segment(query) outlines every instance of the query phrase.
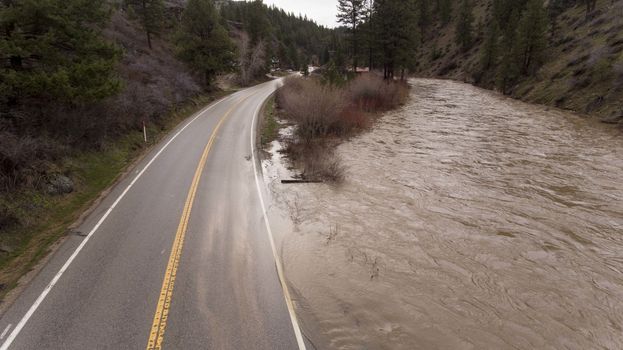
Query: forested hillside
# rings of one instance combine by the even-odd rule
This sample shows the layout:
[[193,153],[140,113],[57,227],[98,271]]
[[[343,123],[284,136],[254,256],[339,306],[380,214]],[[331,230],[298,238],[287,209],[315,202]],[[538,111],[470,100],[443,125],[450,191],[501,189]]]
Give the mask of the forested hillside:
[[[421,76],[444,77],[467,81],[483,87],[495,89],[522,100],[564,108],[594,115],[605,121],[616,122],[623,118],[623,24],[623,1],[615,0],[555,0],[549,1],[535,0],[441,0],[425,12],[419,12],[422,40],[416,59],[414,74]],[[446,1],[452,6],[440,6]]]
[[[264,78],[273,63],[284,68],[298,69],[309,59],[321,55],[332,32],[306,19],[264,5],[259,1],[244,3],[217,2],[210,0],[120,0],[98,1],[70,0],[0,0],[0,266],[28,251],[29,257],[10,273],[20,274],[64,229],[100,191],[107,187],[138,154],[193,110],[222,95],[217,86],[218,80],[225,75],[240,87]],[[143,124],[148,128],[148,143],[143,142]]]
[[466,81],[484,87],[494,89],[523,100],[550,105],[596,115],[605,121],[616,122],[623,118],[623,108],[620,102],[623,98],[623,0],[416,0],[339,0],[339,20],[347,31],[347,56],[351,59],[349,66],[370,66],[377,70],[383,70],[386,77],[404,76],[407,72],[413,75],[428,77],[443,77]]
[[221,14],[224,20],[229,24],[230,28],[244,31],[247,35],[240,38],[240,45],[247,46],[241,52],[245,50],[257,51],[261,47],[262,56],[270,59],[270,64],[277,68],[299,70],[302,66],[312,62],[318,64],[324,64],[328,61],[328,49],[334,49],[335,44],[332,42],[333,30],[320,26],[313,21],[298,14],[288,13],[281,9],[273,6],[269,7],[259,1],[226,1],[221,4]]

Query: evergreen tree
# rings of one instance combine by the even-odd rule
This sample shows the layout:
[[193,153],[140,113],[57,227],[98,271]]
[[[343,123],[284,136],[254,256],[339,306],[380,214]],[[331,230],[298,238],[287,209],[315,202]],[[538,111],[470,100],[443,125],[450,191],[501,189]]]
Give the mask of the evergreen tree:
[[501,57],[497,77],[497,84],[499,89],[506,94],[511,86],[515,84],[520,75],[521,67],[519,51],[517,43],[517,30],[519,14],[517,10],[513,10],[504,30],[500,46]]
[[586,6],[586,16],[588,17],[590,13],[594,11],[596,7],[597,0],[584,0],[584,2]]
[[358,34],[357,30],[359,26],[365,19],[365,13],[364,0],[338,0],[338,13],[337,17],[339,22],[347,26],[351,32],[352,48],[353,70],[355,72],[357,68],[358,50]]
[[530,0],[523,14],[518,27],[518,43],[521,62],[521,70],[523,74],[533,74],[543,64],[544,58],[544,53],[547,46],[546,34],[547,28],[547,18],[544,6],[542,0]]
[[365,27],[366,39],[366,43],[368,47],[368,67],[371,72],[374,66],[373,62],[374,58],[374,49],[376,45],[375,38],[373,19],[374,19],[374,0],[366,0],[365,5],[365,10],[366,22],[362,25]]
[[431,0],[416,0],[417,8],[417,16],[418,16],[417,20],[420,31],[420,37],[423,43],[425,39],[425,34],[427,29],[430,24],[431,20],[430,16],[429,1]]
[[126,0],[126,4],[138,15],[142,26],[145,31],[149,48],[152,49],[152,35],[160,34],[162,28],[162,24],[164,20],[164,11],[165,9],[163,0]]
[[288,47],[288,51],[287,55],[290,68],[293,68],[300,67],[301,63],[300,64],[300,59],[298,51],[295,45],[291,43]]
[[516,29],[517,20],[519,15],[522,13],[525,8],[526,4],[528,0],[493,0],[493,16],[497,21],[499,27],[505,34],[509,26],[513,26],[513,30]]
[[549,19],[551,27],[551,35],[554,36],[557,34],[559,28],[558,23],[558,16],[565,10],[564,4],[566,0],[551,0],[548,4],[547,8],[547,12]]
[[120,55],[120,51],[101,37],[101,30],[109,19],[109,10],[105,3],[77,0],[21,0],[19,1],[4,1],[0,7],[0,56],[5,62],[4,69],[0,70],[0,91],[4,100],[0,102],[13,104],[24,103],[18,100],[28,99],[30,104],[37,103],[46,104],[52,101],[72,105],[93,102],[117,93],[121,87],[114,70]]
[[404,73],[405,69],[413,68],[415,61],[415,55],[419,40],[419,29],[417,25],[417,13],[415,0],[375,0],[375,32],[377,36],[377,42],[383,54],[381,60],[384,66],[384,77],[387,79],[394,79],[396,69],[400,69]]
[[471,4],[469,0],[462,0],[462,1],[458,16],[458,21],[456,27],[456,41],[457,43],[463,51],[467,51],[471,46],[473,40],[472,35],[473,28],[472,27],[473,21],[473,17]]
[[310,73],[309,71],[309,67],[307,61],[307,59],[304,59],[304,61],[302,65],[300,70],[301,74],[305,77],[308,77]]
[[330,43],[330,36],[333,31],[323,27],[310,20],[275,7],[266,5],[259,1],[225,1],[220,3],[220,13],[223,18],[222,24],[226,24],[229,20],[232,25],[242,28],[251,38],[250,47],[255,48],[261,41],[266,51],[264,57],[269,62],[273,59],[279,60],[281,68],[290,68],[297,71],[300,67],[297,56],[299,53],[308,57],[322,57]]
[[320,61],[320,65],[324,65],[329,63],[331,59],[330,54],[329,47],[327,46],[323,52]]
[[437,0],[436,11],[437,9],[438,16],[442,24],[445,25],[449,23],[451,18],[452,12],[452,0]]
[[484,72],[485,71],[495,66],[498,55],[498,48],[499,28],[496,20],[491,20],[485,34],[485,37],[481,57],[481,66]]
[[346,72],[347,60],[345,50],[343,46],[345,41],[342,37],[343,33],[340,33],[339,29],[336,29],[331,36],[330,43],[330,47],[333,51],[332,57],[331,59],[336,69],[341,72]]
[[253,46],[262,40],[266,40],[271,34],[271,24],[268,18],[267,9],[261,0],[253,0],[246,8],[247,12],[244,20],[245,29],[250,36]]
[[206,86],[210,85],[215,77],[219,73],[233,70],[235,57],[235,49],[226,31],[220,23],[217,11],[210,0],[189,0],[183,14],[181,25],[176,37],[177,50],[179,58],[184,61],[196,72],[203,76]]

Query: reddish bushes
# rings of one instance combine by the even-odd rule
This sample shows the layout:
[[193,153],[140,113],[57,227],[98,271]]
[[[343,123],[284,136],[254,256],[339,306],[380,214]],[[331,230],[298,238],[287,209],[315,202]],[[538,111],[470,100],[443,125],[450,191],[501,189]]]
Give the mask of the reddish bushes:
[[340,134],[344,134],[353,130],[363,130],[369,127],[371,123],[369,116],[362,112],[360,106],[354,105],[350,105],[342,110],[339,116],[339,120],[337,124],[338,129]]
[[322,83],[315,79],[289,78],[285,80],[284,85],[277,93],[277,105],[283,110],[285,117],[296,123],[298,140],[289,146],[290,155],[303,169],[303,174],[308,177],[321,178],[331,180],[339,180],[342,176],[343,171],[336,160],[331,155],[328,145],[336,142],[327,142],[328,138],[342,137],[365,129],[370,126],[373,117],[372,113],[389,110],[398,106],[404,102],[408,95],[408,85],[403,82],[386,81],[374,75],[362,75],[353,80],[349,84],[342,88]]
[[408,95],[408,86],[405,82],[385,81],[379,77],[372,75],[362,75],[353,80],[348,87],[348,91],[351,102],[362,110],[368,112],[375,112],[387,110],[395,108],[404,102]]
[[288,117],[297,123],[299,136],[306,140],[332,135],[339,136],[370,126],[370,116],[366,114],[392,109],[403,103],[408,94],[408,87],[405,83],[397,82],[388,82],[374,75],[364,75],[355,79],[344,88],[323,84],[316,80],[310,80],[299,78],[288,78],[277,94],[277,101]]

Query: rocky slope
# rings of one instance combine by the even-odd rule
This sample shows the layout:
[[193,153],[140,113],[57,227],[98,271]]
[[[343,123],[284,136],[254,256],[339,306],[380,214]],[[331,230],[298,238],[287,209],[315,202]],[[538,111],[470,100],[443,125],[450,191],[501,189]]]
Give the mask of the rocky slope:
[[[556,29],[549,28],[546,64],[540,68],[534,76],[522,79],[510,92],[511,96],[530,102],[554,106],[596,116],[604,121],[616,123],[623,120],[623,50],[623,0],[598,0],[596,10],[587,16],[582,1],[568,8],[556,17]],[[492,80],[478,81],[481,74],[480,61],[489,14],[492,7],[493,0],[473,0],[473,6],[475,41],[470,51],[462,52],[455,43],[455,19],[446,25],[437,24],[427,32],[423,46],[419,51],[417,76],[450,78],[473,83],[488,88],[494,88],[495,84]],[[458,9],[456,4],[452,18],[456,18]]]

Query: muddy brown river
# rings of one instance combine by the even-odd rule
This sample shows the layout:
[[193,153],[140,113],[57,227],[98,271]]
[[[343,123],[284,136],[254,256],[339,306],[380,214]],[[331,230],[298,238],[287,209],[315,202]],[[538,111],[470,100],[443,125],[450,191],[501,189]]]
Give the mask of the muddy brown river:
[[572,114],[519,102],[469,85],[449,81],[413,79],[412,98],[405,107],[382,117],[372,130],[340,145],[337,152],[347,167],[345,183],[337,187],[323,184],[283,185],[274,180],[289,176],[276,155],[264,164],[266,175],[272,181],[273,209],[283,235],[281,247],[286,273],[304,331],[317,349],[623,349],[623,132]]

